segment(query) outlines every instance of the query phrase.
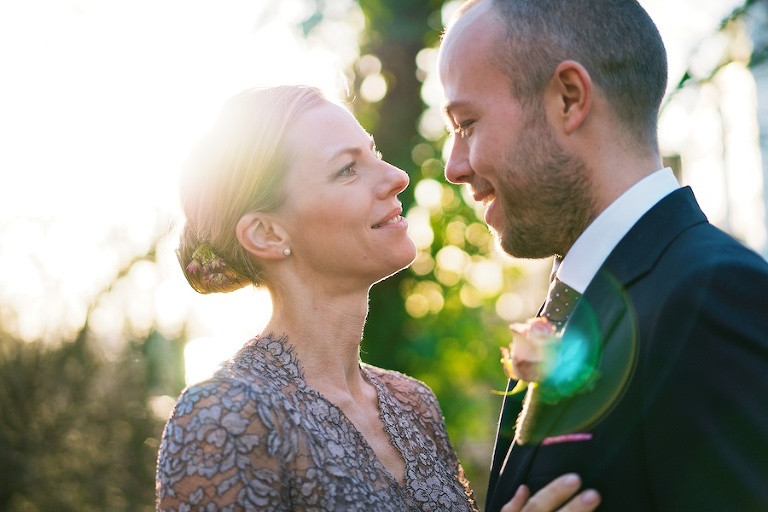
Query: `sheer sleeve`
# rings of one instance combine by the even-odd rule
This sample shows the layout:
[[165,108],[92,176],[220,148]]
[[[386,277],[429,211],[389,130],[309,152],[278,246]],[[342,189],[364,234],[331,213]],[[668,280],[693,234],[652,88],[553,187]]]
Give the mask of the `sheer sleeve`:
[[214,510],[219,511],[265,510],[274,511],[289,510],[289,499],[284,477],[282,456],[285,452],[284,441],[291,438],[279,432],[278,407],[270,403],[269,393],[260,396],[250,387],[239,381],[211,381],[189,388],[182,394],[166,427],[159,452],[156,483],[158,511]]

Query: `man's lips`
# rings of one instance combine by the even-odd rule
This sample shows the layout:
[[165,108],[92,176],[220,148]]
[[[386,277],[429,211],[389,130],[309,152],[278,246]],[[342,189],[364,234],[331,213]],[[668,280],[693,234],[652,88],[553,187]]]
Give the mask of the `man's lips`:
[[494,201],[496,197],[494,191],[477,191],[473,192],[473,196],[474,200],[485,205],[487,205],[493,201]]
[[483,205],[485,209],[483,217],[485,221],[489,226],[493,225],[493,219],[496,215],[495,211],[497,205],[496,201],[497,197],[494,190],[491,188],[487,188],[482,190],[473,190],[473,196],[474,200]]

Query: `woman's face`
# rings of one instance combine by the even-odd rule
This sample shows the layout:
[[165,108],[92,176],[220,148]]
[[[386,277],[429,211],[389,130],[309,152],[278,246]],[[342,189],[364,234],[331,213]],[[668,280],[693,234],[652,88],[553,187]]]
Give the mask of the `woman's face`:
[[347,283],[353,286],[372,284],[408,266],[416,256],[415,245],[407,234],[407,222],[402,216],[402,205],[396,196],[408,186],[409,179],[406,173],[382,160],[376,149],[372,138],[346,109],[329,101],[306,112],[292,125],[287,138],[294,159],[285,181],[286,203],[279,211],[289,235],[293,261],[301,273],[307,272],[306,278],[327,277],[340,284]]

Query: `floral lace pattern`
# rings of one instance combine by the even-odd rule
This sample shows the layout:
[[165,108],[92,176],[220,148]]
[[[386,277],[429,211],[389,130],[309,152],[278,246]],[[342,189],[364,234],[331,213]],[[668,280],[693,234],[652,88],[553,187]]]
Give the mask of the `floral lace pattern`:
[[157,481],[157,509],[164,511],[421,511],[476,511],[474,497],[446,433],[442,414],[434,394],[422,383],[399,373],[361,364],[365,377],[377,388],[381,418],[393,444],[405,459],[405,485],[396,481],[361,434],[339,409],[306,383],[292,347],[284,340],[261,336],[250,341],[208,381],[187,388],[180,397],[164,432],[158,459]]

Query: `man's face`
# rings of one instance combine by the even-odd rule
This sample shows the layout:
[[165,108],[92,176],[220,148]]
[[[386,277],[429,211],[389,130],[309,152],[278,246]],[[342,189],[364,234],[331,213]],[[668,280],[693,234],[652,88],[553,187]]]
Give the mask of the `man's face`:
[[475,199],[486,204],[485,220],[495,233],[502,248],[515,257],[538,258],[565,253],[591,219],[592,204],[585,166],[561,147],[547,118],[543,100],[522,103],[513,96],[510,78],[502,69],[498,56],[505,42],[504,31],[486,2],[474,6],[448,31],[441,47],[439,60],[440,76],[446,101],[445,111],[449,127],[453,134],[452,146],[445,169],[446,179],[452,183],[468,185]]

